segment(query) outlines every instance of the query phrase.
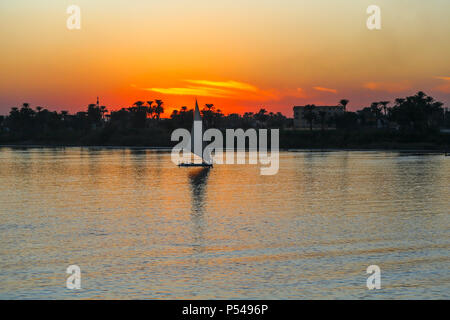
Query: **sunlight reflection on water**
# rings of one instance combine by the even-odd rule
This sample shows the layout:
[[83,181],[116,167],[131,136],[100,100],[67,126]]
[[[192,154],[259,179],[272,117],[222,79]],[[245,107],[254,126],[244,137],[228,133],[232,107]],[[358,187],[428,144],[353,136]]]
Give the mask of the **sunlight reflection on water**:
[[[257,165],[217,165],[213,169],[179,168],[173,165],[168,152],[140,149],[60,148],[0,148],[0,299],[32,298],[109,298],[114,299],[137,298],[259,298],[263,299],[346,298],[450,298],[449,216],[450,160],[440,155],[407,154],[391,152],[281,152],[279,173],[274,176],[261,176]],[[78,264],[82,272],[82,291],[69,291],[65,286],[67,265]],[[378,264],[382,271],[382,290],[370,291],[366,288],[366,267],[372,264]]]

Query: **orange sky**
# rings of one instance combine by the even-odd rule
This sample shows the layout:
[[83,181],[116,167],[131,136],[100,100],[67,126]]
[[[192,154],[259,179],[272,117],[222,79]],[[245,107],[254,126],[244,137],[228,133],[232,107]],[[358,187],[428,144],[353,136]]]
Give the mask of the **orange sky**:
[[[422,90],[446,103],[450,103],[450,25],[448,17],[450,2],[444,0],[376,1],[382,10],[382,31],[369,31],[366,27],[366,9],[373,1],[335,0],[243,0],[239,1],[173,0],[158,1],[118,0],[37,1],[3,0],[0,4],[1,73],[0,82],[0,114],[7,114],[10,108],[27,101],[33,106],[41,105],[50,109],[76,111],[84,109],[100,95],[100,102],[112,109],[129,106],[136,101],[161,99],[165,102],[166,114],[184,105],[192,107],[197,96],[200,104],[211,103],[226,113],[255,111],[262,107],[292,116],[292,106],[310,103],[321,104],[336,104],[342,97],[350,100],[350,109],[358,109],[373,101],[390,100]],[[75,3],[81,7],[81,30],[68,30],[66,7]]]

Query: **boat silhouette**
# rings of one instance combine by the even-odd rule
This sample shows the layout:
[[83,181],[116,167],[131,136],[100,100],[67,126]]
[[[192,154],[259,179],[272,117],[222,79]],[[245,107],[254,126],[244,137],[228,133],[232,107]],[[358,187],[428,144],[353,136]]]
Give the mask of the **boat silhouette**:
[[205,148],[205,144],[203,140],[203,122],[200,113],[197,100],[196,98],[193,120],[193,123],[191,131],[190,149],[189,151],[194,155],[198,156],[202,160],[196,162],[195,160],[192,162],[187,162],[178,164],[179,167],[213,167],[212,160],[210,159],[205,159],[203,152]]

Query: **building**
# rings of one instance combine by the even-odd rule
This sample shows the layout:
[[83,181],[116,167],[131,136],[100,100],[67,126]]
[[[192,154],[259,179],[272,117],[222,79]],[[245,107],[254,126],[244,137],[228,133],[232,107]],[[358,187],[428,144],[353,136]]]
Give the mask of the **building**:
[[[314,119],[312,124],[313,128],[322,128],[322,118],[324,115],[324,120],[326,127],[334,127],[334,124],[330,126],[330,120],[336,115],[344,113],[344,106],[315,106],[313,109]],[[294,116],[294,128],[305,129],[310,128],[310,124],[308,120],[304,117],[305,111],[305,106],[293,106]]]

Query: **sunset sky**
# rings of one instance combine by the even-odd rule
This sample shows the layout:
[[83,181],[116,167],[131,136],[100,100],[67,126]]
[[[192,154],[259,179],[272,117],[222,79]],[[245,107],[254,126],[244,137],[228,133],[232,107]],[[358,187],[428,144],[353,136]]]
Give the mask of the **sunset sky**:
[[[28,102],[33,107],[39,105],[54,110],[80,111],[100,97],[100,103],[112,110],[130,106],[136,101],[161,99],[165,102],[166,116],[174,109],[185,105],[192,108],[196,96],[200,104],[213,103],[225,113],[255,111],[262,107],[292,116],[292,106],[307,104],[336,104],[342,97],[350,100],[349,109],[354,110],[380,100],[390,100],[422,90],[450,106],[450,1],[445,0],[220,0],[17,0],[1,0],[0,5],[0,114],[7,114],[10,108]],[[373,4],[380,5],[382,12],[382,30],[371,31],[366,28],[367,7]],[[81,9],[81,30],[68,30],[66,7],[76,3]]]

